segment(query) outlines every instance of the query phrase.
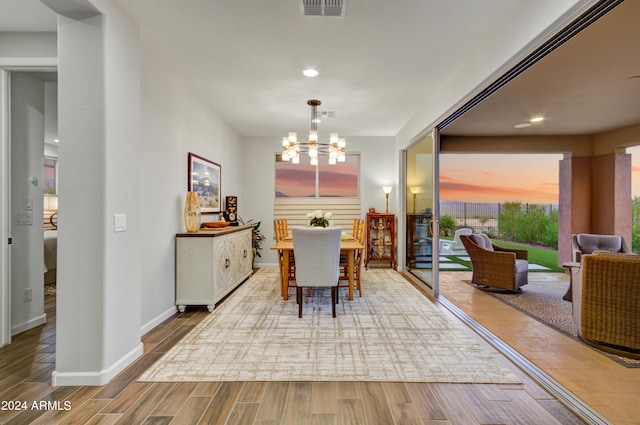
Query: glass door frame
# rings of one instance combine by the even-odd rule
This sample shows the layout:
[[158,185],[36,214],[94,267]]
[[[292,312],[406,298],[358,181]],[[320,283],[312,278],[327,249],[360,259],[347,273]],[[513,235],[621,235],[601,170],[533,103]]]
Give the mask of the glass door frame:
[[[402,150],[401,179],[401,192],[403,200],[402,204],[404,211],[402,219],[403,223],[400,226],[404,235],[404,242],[403,269],[424,283],[424,290],[436,299],[439,295],[439,215],[440,211],[439,204],[439,151],[440,141],[438,128],[434,127],[432,130],[422,133],[409,145]],[[433,205],[431,205],[432,215],[430,224],[431,232],[431,283],[427,282],[416,274],[412,273],[409,262],[409,253],[407,249],[408,243],[408,214],[409,216],[407,195],[409,187],[407,180],[408,158],[409,149],[431,135],[432,175],[430,176],[432,184],[426,189],[431,191]]]

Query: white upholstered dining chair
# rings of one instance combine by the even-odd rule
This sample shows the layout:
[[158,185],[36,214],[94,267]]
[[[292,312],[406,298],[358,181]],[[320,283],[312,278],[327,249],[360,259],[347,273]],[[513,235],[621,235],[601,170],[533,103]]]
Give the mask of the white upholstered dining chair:
[[302,287],[330,287],[331,291],[332,315],[336,317],[337,290],[339,278],[340,244],[342,232],[340,228],[309,228],[295,227],[291,229],[293,239],[294,253],[296,260],[296,271],[295,278],[297,289],[297,302],[299,306],[298,316],[302,317],[303,300],[302,295]]

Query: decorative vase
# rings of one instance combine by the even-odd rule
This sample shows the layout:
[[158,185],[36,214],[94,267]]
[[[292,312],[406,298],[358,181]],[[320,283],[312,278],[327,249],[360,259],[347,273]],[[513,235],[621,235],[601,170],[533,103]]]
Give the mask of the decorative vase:
[[187,192],[186,203],[185,201],[184,218],[186,231],[190,233],[197,232],[199,229],[201,222],[201,213],[197,193],[195,192]]

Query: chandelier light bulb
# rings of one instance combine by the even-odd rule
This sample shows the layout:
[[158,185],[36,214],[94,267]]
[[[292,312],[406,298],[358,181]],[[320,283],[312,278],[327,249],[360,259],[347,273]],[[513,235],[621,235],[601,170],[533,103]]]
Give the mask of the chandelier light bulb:
[[310,165],[314,165],[314,166],[318,164],[318,160],[317,157],[311,157],[310,160]]
[[295,156],[297,157],[293,157],[291,161],[294,164],[299,164],[300,161],[299,156]]
[[297,133],[295,132],[289,132],[288,140],[292,143],[296,143],[297,139]]
[[317,158],[318,154],[318,150],[317,145],[313,144],[310,144],[308,153],[311,158]]
[[318,141],[318,135],[316,130],[310,130],[309,135],[309,143],[315,142],[316,144]]

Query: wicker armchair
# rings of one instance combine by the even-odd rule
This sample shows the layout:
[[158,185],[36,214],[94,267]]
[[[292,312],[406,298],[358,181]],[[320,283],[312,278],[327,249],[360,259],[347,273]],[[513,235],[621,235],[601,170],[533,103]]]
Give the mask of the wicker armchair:
[[597,251],[592,254],[583,255],[581,267],[572,271],[573,316],[578,330],[578,335],[584,342],[603,350],[631,358],[640,359],[640,255]]
[[528,251],[502,248],[491,243],[487,235],[483,234],[473,234],[471,235],[461,235],[460,238],[472,262],[472,283],[483,289],[488,288],[494,288],[509,292],[520,292],[520,287],[528,283]]

